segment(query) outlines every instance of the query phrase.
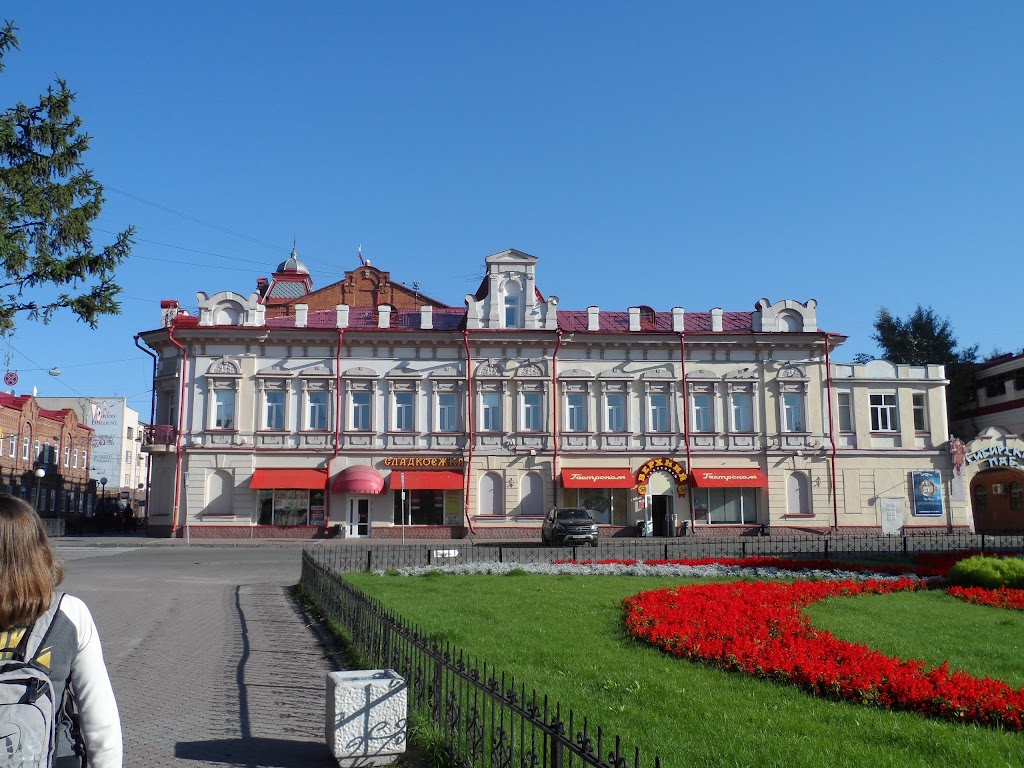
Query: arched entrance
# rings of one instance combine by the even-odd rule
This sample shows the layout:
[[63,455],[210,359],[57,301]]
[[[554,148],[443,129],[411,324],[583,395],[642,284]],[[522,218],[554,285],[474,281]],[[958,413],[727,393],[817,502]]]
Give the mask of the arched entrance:
[[1024,529],[1024,472],[1017,468],[998,467],[979,471],[970,482],[970,491],[975,523],[975,529],[979,532],[989,532]]
[[656,471],[650,475],[649,484],[649,509],[652,528],[652,535],[656,537],[674,536],[674,499],[676,492],[676,483],[674,477],[665,471]]

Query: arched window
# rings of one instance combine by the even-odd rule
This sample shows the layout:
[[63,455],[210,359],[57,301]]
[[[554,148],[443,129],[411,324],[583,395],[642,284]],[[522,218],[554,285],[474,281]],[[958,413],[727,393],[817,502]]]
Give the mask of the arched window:
[[522,477],[520,515],[527,515],[542,516],[544,512],[544,484],[539,472],[530,472]]
[[809,495],[809,484],[806,474],[799,472],[792,472],[787,479],[787,511],[791,514],[807,514],[811,513],[811,509]]
[[504,485],[501,476],[496,473],[490,472],[483,475],[480,480],[479,489],[478,513],[482,516],[504,516]]
[[788,311],[784,311],[777,316],[776,325],[776,330],[783,332],[799,332],[803,330],[803,320],[801,316],[796,313]]

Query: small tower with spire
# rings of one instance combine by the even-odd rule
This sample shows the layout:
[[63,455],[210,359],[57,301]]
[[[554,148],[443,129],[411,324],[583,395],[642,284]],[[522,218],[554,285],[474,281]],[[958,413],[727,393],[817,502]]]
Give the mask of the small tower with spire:
[[293,240],[293,248],[288,259],[281,263],[273,274],[269,286],[262,293],[260,302],[268,306],[273,306],[285,304],[306,295],[312,291],[313,284],[312,279],[306,266],[298,257],[296,244]]

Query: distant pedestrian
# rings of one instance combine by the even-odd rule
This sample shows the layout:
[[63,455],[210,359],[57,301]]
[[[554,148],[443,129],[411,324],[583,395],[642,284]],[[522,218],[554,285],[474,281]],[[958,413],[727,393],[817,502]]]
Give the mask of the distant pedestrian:
[[[56,560],[40,518],[29,504],[13,496],[0,493],[0,644],[0,658],[10,658],[22,648],[22,638],[32,635],[31,629],[56,601],[58,608],[45,639],[47,647],[33,657],[33,666],[43,669],[52,682],[58,708],[56,720],[57,730],[54,768],[81,766],[83,761],[76,753],[75,732],[79,729],[89,768],[121,768],[123,747],[119,712],[104,661],[99,636],[89,609],[78,597],[54,592],[63,580],[63,569]],[[71,709],[60,704],[69,700],[78,705],[78,723],[67,713]],[[0,744],[9,757],[13,744]]]

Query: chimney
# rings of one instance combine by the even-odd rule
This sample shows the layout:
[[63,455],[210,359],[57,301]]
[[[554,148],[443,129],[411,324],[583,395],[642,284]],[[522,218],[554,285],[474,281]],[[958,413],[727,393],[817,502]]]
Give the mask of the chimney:
[[304,304],[297,304],[295,307],[295,328],[306,327],[308,315],[308,305]]
[[678,332],[682,332],[685,330],[684,325],[685,310],[681,307],[674,307],[672,310],[673,331]]
[[588,320],[587,331],[596,331],[600,330],[600,311],[598,306],[591,306],[587,308]]
[[433,328],[432,319],[432,307],[428,306],[422,306],[420,311],[421,317],[420,323],[420,328],[424,330],[428,330]]
[[338,328],[347,328],[349,325],[349,306],[345,304],[338,304],[336,307],[336,324]]
[[381,305],[377,307],[378,315],[378,328],[389,328],[391,324],[391,313],[392,309],[391,306],[385,305]]
[[721,308],[713,308],[711,311],[711,318],[712,326],[711,330],[714,332],[721,332],[723,329],[722,317],[723,319],[723,312]]
[[634,332],[640,331],[640,307],[631,307],[628,309],[629,315],[629,331]]

